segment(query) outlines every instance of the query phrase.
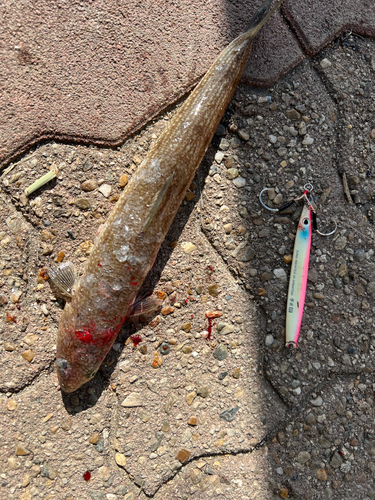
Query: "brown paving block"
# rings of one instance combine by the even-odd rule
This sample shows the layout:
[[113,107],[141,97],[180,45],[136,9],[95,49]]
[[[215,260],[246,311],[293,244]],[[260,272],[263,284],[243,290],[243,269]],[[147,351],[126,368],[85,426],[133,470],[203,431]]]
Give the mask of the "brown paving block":
[[[0,72],[2,76],[0,99],[0,166],[4,165],[42,139],[53,139],[112,145],[119,144],[130,134],[189,90],[208,68],[219,51],[246,27],[252,14],[259,5],[259,0],[246,1],[242,0],[233,5],[214,0],[210,3],[187,0],[182,10],[176,3],[127,1],[121,2],[99,0],[91,3],[38,0],[25,0],[20,4],[1,4],[0,9]],[[253,54],[253,60],[246,72],[246,80],[257,84],[270,84],[296,64],[303,57],[296,42],[278,13],[264,29]],[[282,42],[284,47],[275,58],[275,53]]]
[[340,34],[346,31],[352,31],[362,36],[375,37],[375,9],[373,0],[343,0],[339,1],[325,0],[309,0],[305,3],[298,0],[286,0],[283,5],[283,13],[289,21],[296,32],[301,43],[309,55],[313,55],[318,52],[332,40]]

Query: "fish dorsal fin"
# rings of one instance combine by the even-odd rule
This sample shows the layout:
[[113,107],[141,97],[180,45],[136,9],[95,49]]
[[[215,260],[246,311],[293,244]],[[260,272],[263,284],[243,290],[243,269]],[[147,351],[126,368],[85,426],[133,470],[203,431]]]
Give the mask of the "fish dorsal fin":
[[49,278],[52,282],[65,296],[72,297],[72,291],[77,278],[76,270],[72,262],[67,262],[59,265],[47,268],[47,271]]
[[155,216],[167,193],[169,187],[173,178],[173,172],[166,180],[164,184],[161,189],[157,192],[152,201],[151,208],[143,227],[142,232],[144,232],[147,230]]

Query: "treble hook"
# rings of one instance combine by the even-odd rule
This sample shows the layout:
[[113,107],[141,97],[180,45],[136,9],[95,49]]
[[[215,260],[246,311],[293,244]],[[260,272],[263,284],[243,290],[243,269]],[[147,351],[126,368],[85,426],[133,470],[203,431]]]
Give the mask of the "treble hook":
[[328,236],[332,235],[336,232],[337,228],[337,223],[335,219],[333,219],[334,224],[335,222],[335,226],[334,230],[328,233],[321,233],[317,228],[316,231],[320,236]]
[[273,189],[271,188],[265,188],[260,192],[259,196],[259,200],[262,206],[265,208],[270,211],[277,212],[280,210],[278,209],[273,209],[264,204],[262,200],[262,194],[266,191]]
[[276,212],[280,212],[284,210],[289,207],[296,202],[303,199],[308,208],[311,210],[313,217],[313,226],[317,233],[321,236],[328,236],[332,235],[336,232],[337,228],[337,222],[333,218],[335,225],[335,229],[328,233],[324,233],[320,232],[317,228],[316,221],[316,210],[313,205],[314,201],[313,196],[310,194],[313,190],[313,185],[309,182],[304,185],[304,193],[299,197],[292,200],[285,205],[279,208],[270,208],[263,202],[262,198],[262,194],[267,191],[271,190],[273,188],[265,188],[260,192],[259,196],[259,200],[262,206],[269,211]]
[[277,209],[275,209],[271,208],[264,204],[262,200],[262,194],[266,191],[273,189],[271,188],[265,188],[260,192],[259,196],[259,200],[262,206],[268,210],[274,212],[280,212],[291,206],[294,203],[299,200],[304,199],[308,206],[314,211],[313,206],[312,208],[313,199],[310,193],[313,189],[313,185],[310,183],[306,183],[304,186],[304,193],[299,197],[292,200],[285,205]]

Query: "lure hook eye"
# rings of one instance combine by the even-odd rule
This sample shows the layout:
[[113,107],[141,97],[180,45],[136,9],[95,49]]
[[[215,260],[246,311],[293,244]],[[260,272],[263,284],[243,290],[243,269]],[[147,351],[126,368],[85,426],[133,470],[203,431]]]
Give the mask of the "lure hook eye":
[[264,202],[262,200],[262,194],[266,191],[270,190],[272,188],[265,188],[260,192],[259,196],[259,200],[262,206],[266,209],[273,212],[279,212],[279,209],[275,209],[271,208],[264,204]]

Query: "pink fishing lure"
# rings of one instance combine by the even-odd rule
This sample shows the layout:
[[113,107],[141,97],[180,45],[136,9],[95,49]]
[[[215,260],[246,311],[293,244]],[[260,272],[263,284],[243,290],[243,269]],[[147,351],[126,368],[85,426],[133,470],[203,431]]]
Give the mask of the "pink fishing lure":
[[309,261],[311,245],[312,228],[311,207],[304,206],[299,222],[295,240],[294,250],[289,284],[287,304],[286,325],[286,346],[292,348],[296,348],[299,336],[302,319],[305,300],[308,272]]

